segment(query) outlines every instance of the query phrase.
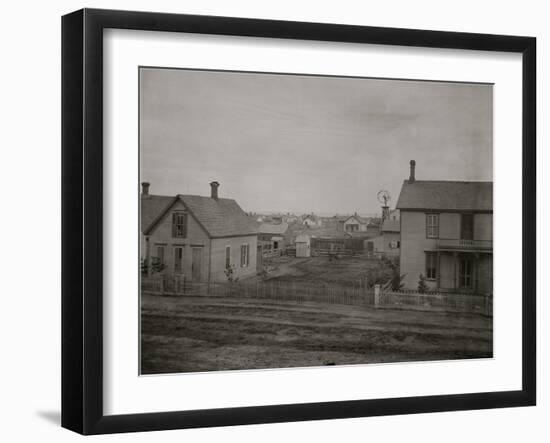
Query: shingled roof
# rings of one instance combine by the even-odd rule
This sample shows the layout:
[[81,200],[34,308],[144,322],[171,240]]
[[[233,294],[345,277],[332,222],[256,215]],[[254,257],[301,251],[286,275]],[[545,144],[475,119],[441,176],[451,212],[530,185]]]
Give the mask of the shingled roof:
[[396,208],[403,210],[440,210],[463,211],[493,211],[493,182],[455,181],[437,181],[405,180],[402,186]]
[[175,196],[161,196],[159,195],[141,194],[141,230],[145,233],[152,223],[172,205],[175,200]]
[[369,219],[362,217],[356,214],[355,214],[348,216],[344,221],[344,223],[351,219],[355,219],[356,220],[361,224],[367,224],[369,221]]
[[285,234],[288,228],[288,223],[282,222],[284,223],[273,224],[275,223],[261,223],[258,229],[258,232],[264,234],[281,234],[279,235]]
[[[148,195],[149,196],[142,196],[142,229],[144,233],[148,233],[171,207],[178,201],[181,201],[191,214],[203,228],[210,237],[215,238],[257,234],[257,230],[256,223],[248,217],[235,200],[231,199],[206,197],[194,195],[179,195],[172,197]],[[162,208],[161,201],[167,202]],[[158,200],[151,205],[150,200]],[[158,209],[156,216],[153,212]]]

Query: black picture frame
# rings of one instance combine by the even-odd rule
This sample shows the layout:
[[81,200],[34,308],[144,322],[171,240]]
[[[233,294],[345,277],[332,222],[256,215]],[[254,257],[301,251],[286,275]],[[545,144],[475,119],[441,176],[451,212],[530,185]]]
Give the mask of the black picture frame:
[[[536,404],[536,57],[536,38],[526,37],[371,27],[207,16],[83,9],[64,16],[62,20],[62,426],[82,434],[96,434],[295,421],[526,406]],[[508,52],[522,54],[523,79],[522,90],[523,225],[522,314],[522,390],[478,393],[263,406],[106,416],[103,412],[103,322],[102,277],[103,255],[102,163],[103,157],[103,31],[109,28],[325,41]]]

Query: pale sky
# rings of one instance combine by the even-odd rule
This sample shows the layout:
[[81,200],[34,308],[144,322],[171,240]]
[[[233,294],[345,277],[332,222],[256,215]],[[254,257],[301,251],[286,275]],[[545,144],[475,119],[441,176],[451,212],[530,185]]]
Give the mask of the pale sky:
[[142,68],[140,85],[140,131],[141,181],[151,182],[151,194],[171,195],[182,194],[210,195],[209,181],[220,181],[219,197],[234,198],[245,211],[315,212],[320,214],[349,213],[372,214],[381,211],[376,196],[379,190],[388,190],[392,198],[390,206],[395,207],[402,182],[409,176],[409,160],[416,159],[416,178],[420,180],[492,180],[492,148],[493,90],[491,85],[333,77]]

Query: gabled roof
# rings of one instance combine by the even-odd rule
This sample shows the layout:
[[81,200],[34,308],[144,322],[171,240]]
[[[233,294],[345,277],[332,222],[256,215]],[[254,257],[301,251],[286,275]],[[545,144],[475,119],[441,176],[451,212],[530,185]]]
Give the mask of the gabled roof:
[[368,223],[368,219],[366,219],[360,216],[353,214],[355,215],[348,216],[344,221],[345,224],[348,220],[353,219],[357,220],[360,224],[366,224]]
[[258,231],[259,233],[268,234],[283,234],[287,231],[288,227],[288,223],[282,222],[284,223],[263,223],[259,226]]
[[145,195],[144,195],[142,193],[141,198],[141,231],[145,232],[158,217],[166,211],[168,207],[172,205],[175,200],[174,196]]
[[[235,200],[222,198],[214,199],[210,197],[206,197],[193,195],[178,195],[174,197],[154,196],[151,195],[147,196],[142,196],[142,214],[144,213],[143,207],[144,201],[146,208],[148,205],[147,200],[152,198],[163,199],[169,203],[159,211],[149,224],[143,224],[142,225],[142,230],[145,234],[149,233],[168,211],[177,201],[181,201],[186,208],[202,227],[210,237],[215,238],[257,234],[257,230],[256,223],[248,217]],[[146,211],[148,215],[147,219],[151,219],[151,214],[155,208],[149,207]],[[145,220],[142,215],[142,223]]]
[[402,186],[396,208],[407,210],[445,210],[468,211],[493,211],[493,182],[443,181],[413,181],[405,180]]
[[400,232],[400,221],[398,220],[385,219],[382,225],[381,231],[384,232]]

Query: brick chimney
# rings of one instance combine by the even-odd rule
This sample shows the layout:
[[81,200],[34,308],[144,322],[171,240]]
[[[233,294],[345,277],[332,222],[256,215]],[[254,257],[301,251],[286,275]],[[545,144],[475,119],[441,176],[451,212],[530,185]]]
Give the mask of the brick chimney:
[[416,163],[415,160],[411,160],[410,163],[410,173],[409,182],[415,182],[415,167]]
[[215,181],[214,181],[210,183],[211,189],[211,198],[218,200],[218,187],[220,186],[219,182]]
[[149,193],[150,183],[146,182],[142,182],[142,194],[146,196],[150,194]]

